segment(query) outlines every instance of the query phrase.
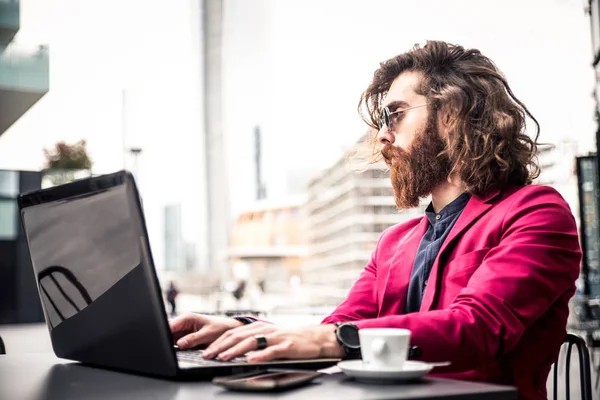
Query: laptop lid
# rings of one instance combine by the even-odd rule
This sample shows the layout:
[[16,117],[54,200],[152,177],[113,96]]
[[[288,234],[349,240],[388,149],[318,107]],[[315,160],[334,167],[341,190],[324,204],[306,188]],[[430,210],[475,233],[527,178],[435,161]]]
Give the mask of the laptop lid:
[[78,361],[97,366],[163,376],[175,376],[177,371],[175,354],[159,285],[154,268],[138,192],[132,175],[125,171],[84,179],[63,185],[19,195],[19,207],[40,296],[54,351],[58,357]]

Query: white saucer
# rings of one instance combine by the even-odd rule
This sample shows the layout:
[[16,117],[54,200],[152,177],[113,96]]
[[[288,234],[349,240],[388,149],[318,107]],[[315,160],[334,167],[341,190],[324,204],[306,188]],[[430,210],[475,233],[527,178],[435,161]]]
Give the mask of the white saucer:
[[339,368],[347,375],[359,381],[368,383],[399,382],[420,379],[433,369],[432,365],[426,363],[414,361],[406,361],[402,368],[375,369],[364,364],[362,360],[346,360],[338,363]]

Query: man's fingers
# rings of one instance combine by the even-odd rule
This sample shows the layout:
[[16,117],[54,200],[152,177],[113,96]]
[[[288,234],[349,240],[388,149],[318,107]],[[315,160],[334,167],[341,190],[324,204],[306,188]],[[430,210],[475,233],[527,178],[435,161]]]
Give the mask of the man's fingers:
[[177,317],[169,320],[169,325],[172,332],[177,332],[182,330],[186,328],[185,327],[187,322],[186,316],[179,316]]
[[202,316],[190,313],[188,313],[169,320],[168,323],[172,334],[173,340],[176,343],[183,337],[192,332],[195,331],[201,327],[204,321]]
[[173,319],[168,320],[170,330],[172,334],[173,341],[175,343],[181,338],[192,331],[191,320],[187,315],[183,315]]
[[257,349],[257,341],[253,336],[249,336],[218,355],[219,360],[227,361],[238,356],[244,355],[250,351]]
[[228,340],[234,334],[238,334],[247,330],[252,330],[257,328],[253,327],[250,327],[250,325],[246,325],[238,327],[226,331],[217,338],[205,351],[209,353],[216,348],[220,348],[222,342]]
[[205,350],[204,355],[207,358],[212,358],[218,355],[221,359],[221,354],[234,346],[250,337],[252,339],[254,335],[262,333],[264,328],[260,327],[257,327],[251,330],[247,329],[236,331],[235,329],[227,332],[222,335],[216,340]]
[[181,349],[187,349],[195,347],[203,344],[207,344],[214,340],[215,333],[211,330],[206,327],[202,327],[199,331],[191,333],[179,339],[176,344]]
[[289,340],[285,340],[279,343],[270,344],[268,340],[275,341],[276,339],[272,337],[270,339],[268,336],[267,340],[269,344],[267,348],[261,351],[254,353],[250,356],[248,356],[248,362],[253,363],[266,361],[284,358],[294,358],[292,353],[293,347],[293,343]]
[[175,318],[169,320],[169,325],[172,332],[176,332],[186,330],[191,330],[195,327],[198,329],[207,322],[202,315],[190,313],[187,313],[182,315]]
[[251,324],[228,330],[217,338],[206,350],[204,354],[206,358],[211,358],[219,354],[238,343],[250,336],[261,333],[264,334],[276,330],[275,326],[270,324],[256,323]]

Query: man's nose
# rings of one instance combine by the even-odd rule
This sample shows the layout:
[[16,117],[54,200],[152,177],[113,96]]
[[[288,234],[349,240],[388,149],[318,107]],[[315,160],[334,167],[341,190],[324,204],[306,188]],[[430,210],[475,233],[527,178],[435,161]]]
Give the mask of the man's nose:
[[383,145],[389,144],[393,144],[395,140],[395,136],[392,130],[391,130],[386,126],[388,125],[384,125],[378,132],[377,137],[378,142],[382,144]]

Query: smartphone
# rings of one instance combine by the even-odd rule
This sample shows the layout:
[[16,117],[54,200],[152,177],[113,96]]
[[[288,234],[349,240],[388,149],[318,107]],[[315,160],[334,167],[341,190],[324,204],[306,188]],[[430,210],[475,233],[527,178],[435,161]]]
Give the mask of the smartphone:
[[298,387],[309,383],[316,378],[322,375],[321,373],[312,371],[280,370],[264,370],[244,374],[221,377],[214,378],[212,382],[227,389],[239,391],[280,391]]

